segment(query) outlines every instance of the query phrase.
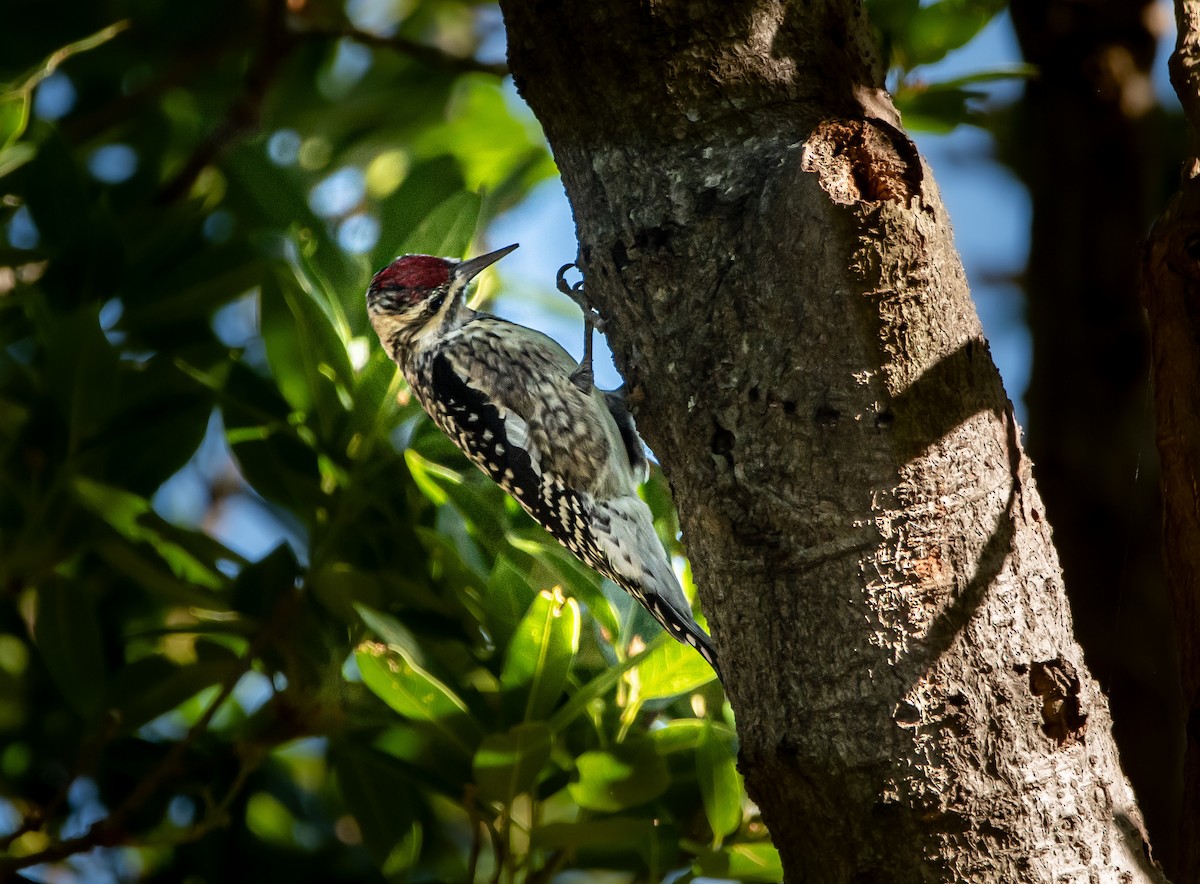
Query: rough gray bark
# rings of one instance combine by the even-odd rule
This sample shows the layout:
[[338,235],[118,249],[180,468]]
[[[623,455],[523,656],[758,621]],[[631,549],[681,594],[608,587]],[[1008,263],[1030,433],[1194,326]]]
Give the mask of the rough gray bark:
[[789,881],[820,882],[1163,880],[1149,859],[1141,820],[1112,743],[1108,710],[1075,645],[1055,552],[1003,390],[981,333],[936,187],[890,105],[861,7],[845,0],[609,3],[504,0],[511,69],[550,139],[575,213],[589,297],[607,318],[609,340],[632,393],[638,423],[671,481],[706,612],[722,656],[740,734],[742,771],[782,854]]
[[1200,1],[1178,0],[1176,7],[1178,34],[1176,49],[1170,61],[1171,80],[1180,99],[1191,133],[1191,146],[1183,167],[1180,189],[1154,227],[1144,255],[1142,294],[1150,320],[1152,373],[1164,512],[1164,557],[1180,655],[1180,672],[1187,724],[1177,881],[1200,881],[1200,705],[1200,387],[1196,381],[1200,376]]

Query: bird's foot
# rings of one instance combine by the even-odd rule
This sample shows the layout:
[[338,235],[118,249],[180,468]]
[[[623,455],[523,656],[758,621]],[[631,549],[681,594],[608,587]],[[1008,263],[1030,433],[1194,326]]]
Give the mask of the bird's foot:
[[556,276],[556,283],[558,290],[573,300],[582,309],[585,326],[584,355],[578,368],[571,376],[571,382],[585,394],[590,394],[594,387],[594,377],[592,365],[592,346],[593,330],[604,331],[605,323],[599,314],[587,301],[582,280],[573,284],[566,283],[565,274],[571,267],[578,267],[573,262],[561,266]]

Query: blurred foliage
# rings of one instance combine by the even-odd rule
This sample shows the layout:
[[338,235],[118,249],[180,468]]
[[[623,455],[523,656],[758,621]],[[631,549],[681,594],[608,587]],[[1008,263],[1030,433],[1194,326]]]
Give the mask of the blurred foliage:
[[883,56],[887,60],[890,91],[908,129],[944,133],[963,123],[978,123],[980,115],[976,105],[988,97],[988,91],[979,87],[991,82],[1034,75],[1037,70],[1028,65],[1015,65],[976,71],[967,75],[945,79],[929,79],[924,72],[927,67],[943,60],[949,53],[963,48],[1008,7],[1006,0],[936,0],[924,3],[919,0],[865,0],[869,15],[877,31]]
[[[779,860],[737,774],[731,712],[696,652],[668,640],[639,606],[572,559],[435,431],[406,393],[367,325],[362,296],[371,272],[399,252],[477,252],[489,222],[555,171],[539,132],[492,66],[473,57],[500,19],[495,8],[458,2],[226,1],[192,4],[128,0],[47,4],[15,0],[0,31],[0,753],[0,876],[21,866],[33,880],[547,881],[571,869],[616,869],[620,880],[686,880],[701,874],[751,881],[779,880]],[[678,529],[661,477],[646,490],[664,540],[679,555]]]

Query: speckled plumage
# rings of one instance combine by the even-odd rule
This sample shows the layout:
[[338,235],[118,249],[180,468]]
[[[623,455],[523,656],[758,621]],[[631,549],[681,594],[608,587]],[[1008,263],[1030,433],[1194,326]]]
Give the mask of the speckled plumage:
[[[614,395],[576,381],[577,364],[562,347],[542,333],[467,308],[462,296],[468,279],[507,250],[467,262],[406,255],[378,273],[368,292],[368,311],[377,333],[426,411],[468,458],[513,496],[529,514],[574,555],[636,597],[676,639],[697,648],[718,673],[716,655],[708,636],[699,628],[655,532],[651,512],[636,492],[648,466],[627,410]],[[416,276],[424,286],[438,281],[430,275],[430,260],[446,260],[445,284],[414,291],[401,283]]]

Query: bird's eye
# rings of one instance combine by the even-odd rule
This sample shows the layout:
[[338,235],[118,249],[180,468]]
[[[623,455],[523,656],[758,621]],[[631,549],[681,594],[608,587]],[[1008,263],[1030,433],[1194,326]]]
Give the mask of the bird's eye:
[[443,292],[430,299],[429,304],[432,312],[436,312],[440,309],[446,298],[446,294]]

